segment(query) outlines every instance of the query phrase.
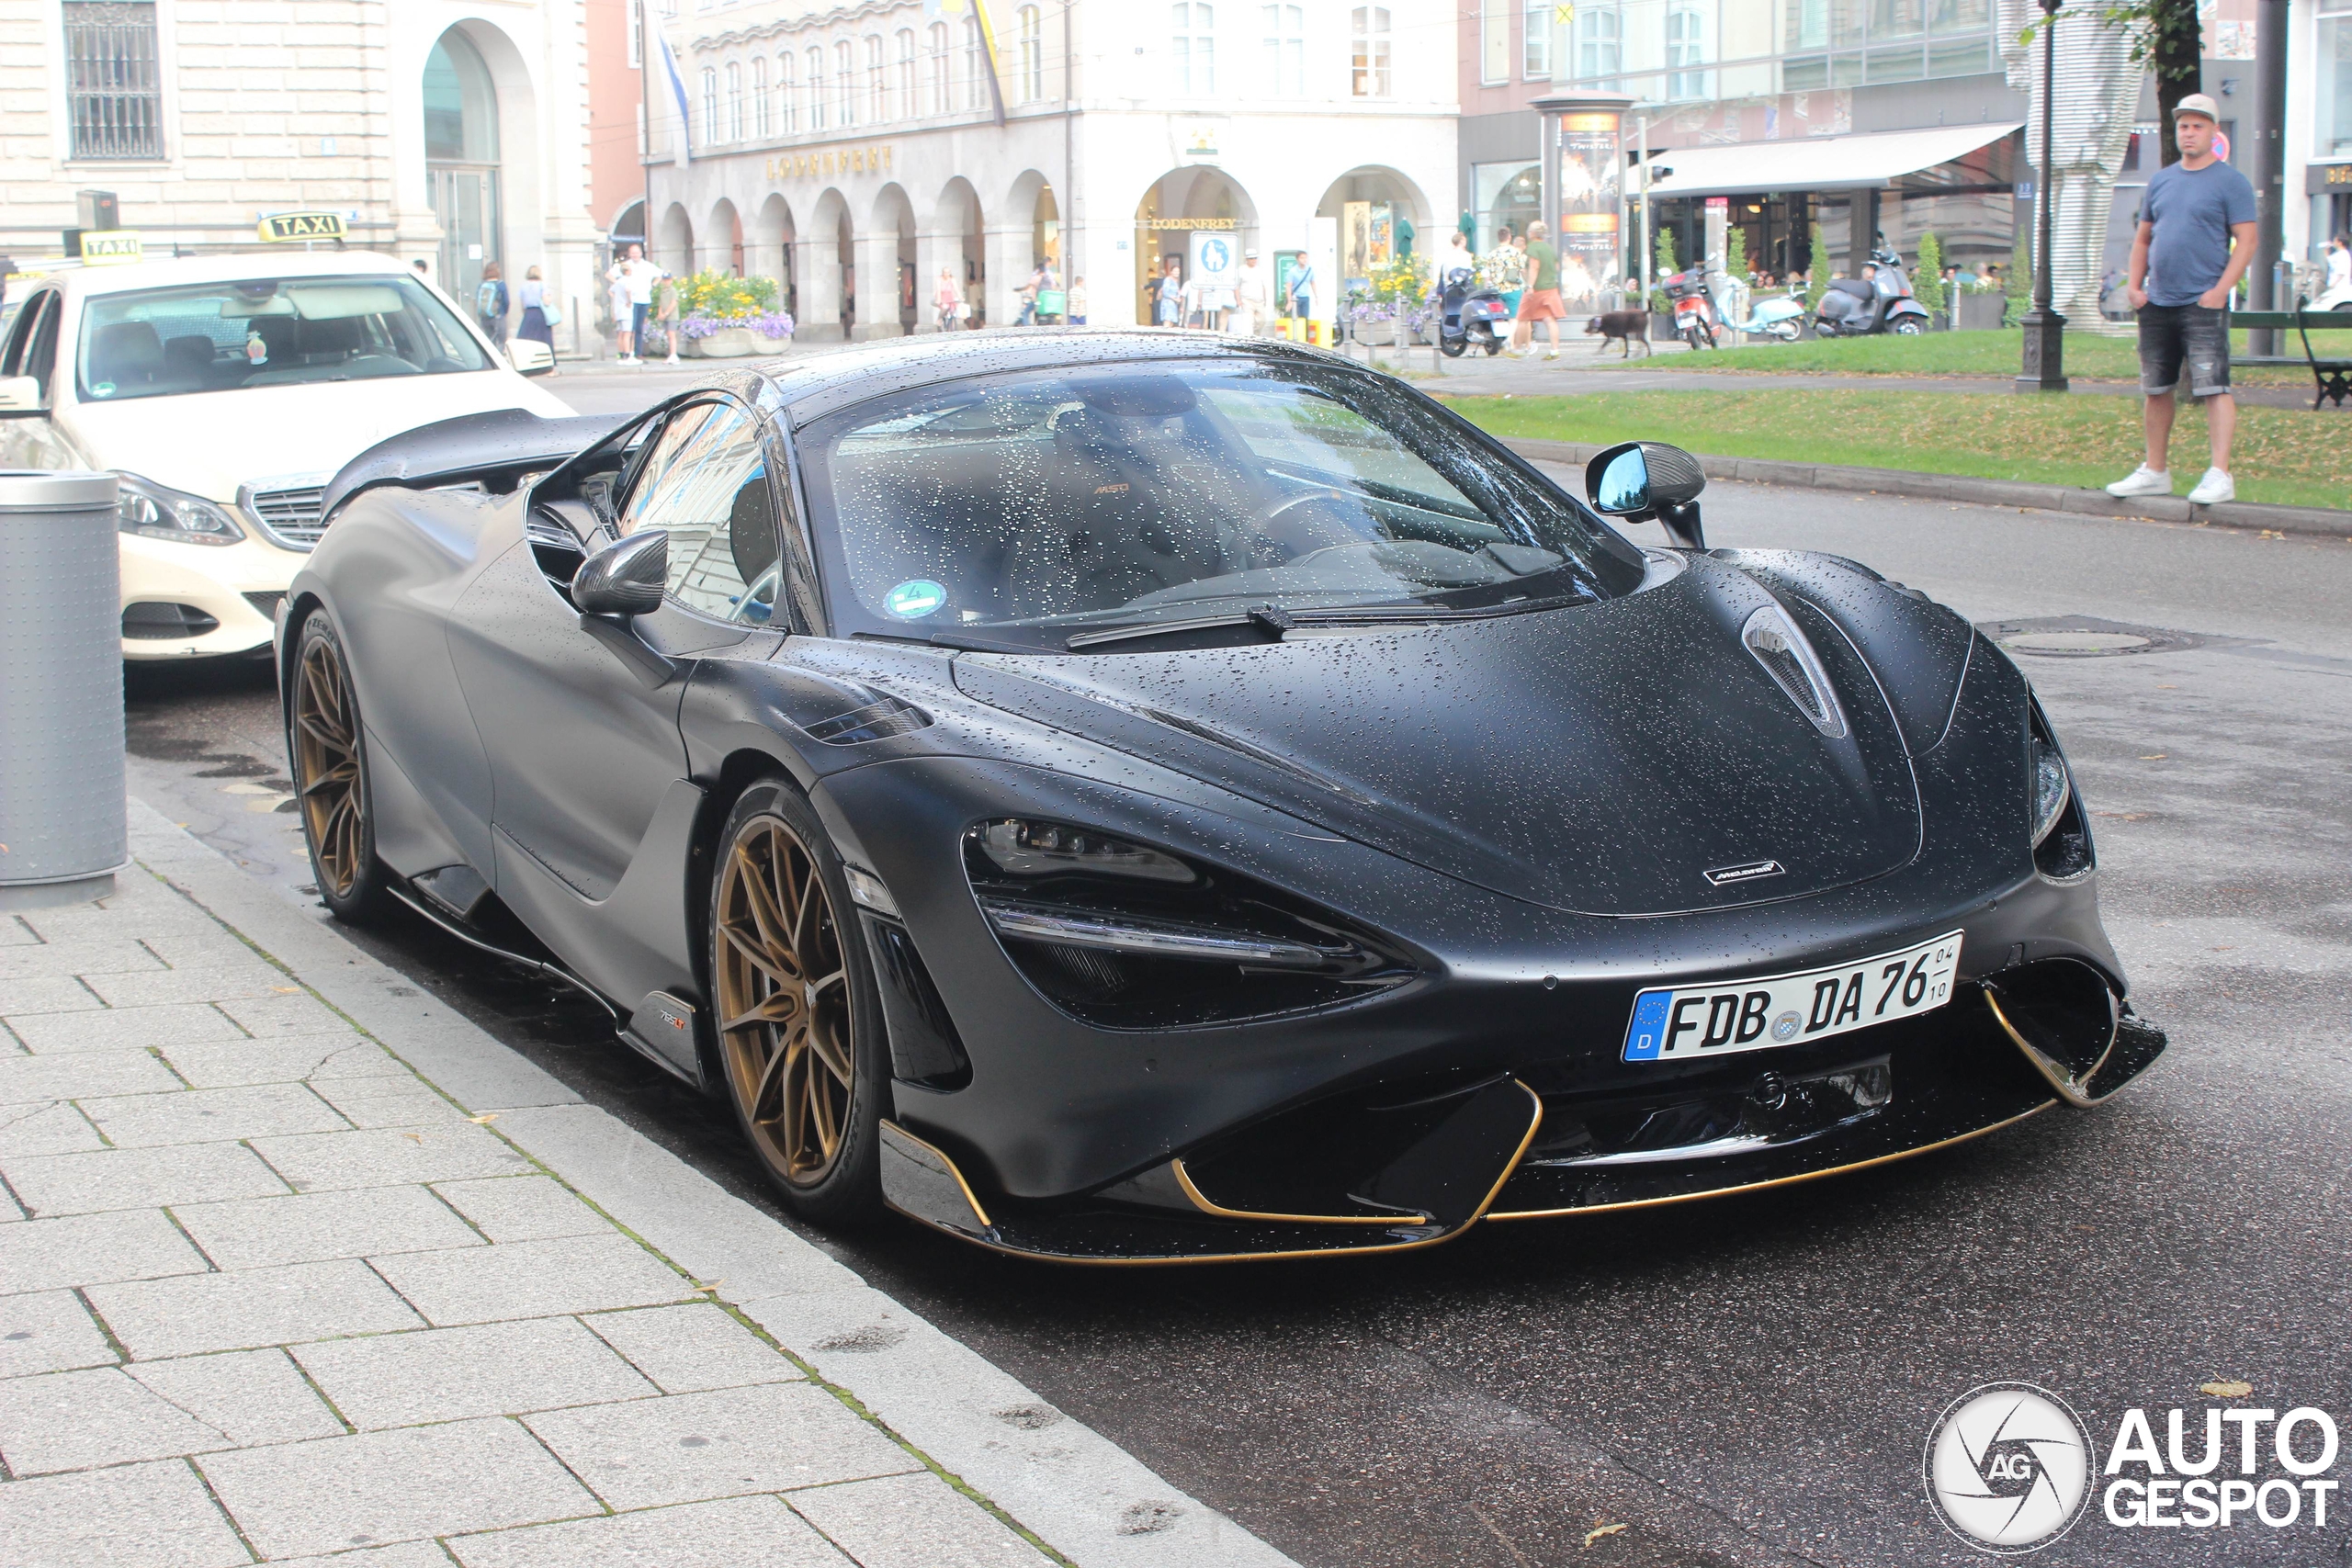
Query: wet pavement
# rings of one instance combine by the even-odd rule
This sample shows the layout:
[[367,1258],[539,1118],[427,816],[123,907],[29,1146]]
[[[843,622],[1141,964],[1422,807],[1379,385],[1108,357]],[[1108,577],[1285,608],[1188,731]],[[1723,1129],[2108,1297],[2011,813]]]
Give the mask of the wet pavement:
[[[1712,542],[1818,547],[1866,560],[1984,623],[2094,617],[2022,630],[2065,652],[2022,656],[2080,773],[2102,854],[2102,903],[2142,1010],[2171,1030],[2173,1049],[2148,1078],[2098,1111],[2054,1111],[1991,1138],[1888,1168],[1747,1197],[1591,1221],[1484,1227],[1434,1252],[1306,1265],[1084,1272],[989,1257],[897,1223],[822,1246],[1187,1490],[1315,1568],[1745,1563],[1957,1564],[1981,1561],[1935,1523],[1920,1490],[1921,1448],[1938,1411],[1976,1383],[2020,1378],[2064,1394],[2104,1448],[2127,1406],[2200,1408],[2199,1382],[2242,1378],[2256,1406],[2347,1408],[2352,1367],[2343,1150],[2352,1131],[2352,546],[2228,531],[1725,484],[1705,499]],[[311,878],[285,799],[281,739],[266,668],[134,669],[130,687],[132,789],[266,880],[298,892]],[[405,919],[358,940],[580,1091],[747,1199],[767,1202],[729,1118],[613,1043],[601,1012]],[[2052,1563],[2335,1563],[2345,1527],[2131,1531],[2093,1515],[2038,1559]],[[594,394],[617,373],[563,379],[558,392]],[[2196,635],[2143,638],[2101,625]],[[608,395],[671,375],[649,368]]]

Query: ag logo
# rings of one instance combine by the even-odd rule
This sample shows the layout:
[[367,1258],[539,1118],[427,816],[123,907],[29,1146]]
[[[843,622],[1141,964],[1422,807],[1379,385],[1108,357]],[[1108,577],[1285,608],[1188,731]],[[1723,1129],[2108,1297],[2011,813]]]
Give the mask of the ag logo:
[[2064,1535],[2079,1518],[2087,1501],[2090,1459],[2086,1431],[2070,1408],[2055,1395],[2031,1384],[2001,1382],[1973,1389],[1947,1407],[1931,1430],[1923,1458],[1926,1490],[1938,1517],[1953,1533],[1976,1549],[1996,1555],[2018,1555],[2038,1550]]

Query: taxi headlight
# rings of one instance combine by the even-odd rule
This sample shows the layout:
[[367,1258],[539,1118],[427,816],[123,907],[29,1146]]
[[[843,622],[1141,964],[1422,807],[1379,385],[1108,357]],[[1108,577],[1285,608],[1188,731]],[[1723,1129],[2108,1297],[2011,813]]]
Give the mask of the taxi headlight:
[[119,471],[119,531],[173,543],[216,547],[236,544],[247,536],[227,510],[211,501],[167,488],[135,475]]

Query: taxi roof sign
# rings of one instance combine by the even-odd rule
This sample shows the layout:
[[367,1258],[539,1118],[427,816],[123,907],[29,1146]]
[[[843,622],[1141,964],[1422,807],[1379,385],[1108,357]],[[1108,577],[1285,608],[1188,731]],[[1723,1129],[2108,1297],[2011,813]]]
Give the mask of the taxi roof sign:
[[284,213],[264,217],[257,227],[258,239],[266,243],[319,240],[342,240],[347,235],[343,214],[328,211]]
[[143,243],[141,233],[135,231],[83,231],[79,237],[80,259],[86,265],[132,264],[143,261]]

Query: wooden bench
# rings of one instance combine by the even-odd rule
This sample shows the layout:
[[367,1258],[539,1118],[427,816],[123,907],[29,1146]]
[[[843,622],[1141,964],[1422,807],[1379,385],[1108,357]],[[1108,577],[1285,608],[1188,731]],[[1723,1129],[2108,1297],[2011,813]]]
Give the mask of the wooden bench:
[[2352,330],[2352,310],[2312,312],[2300,305],[2290,311],[2239,311],[2231,313],[2228,323],[2233,328],[2297,332],[2303,347],[2302,355],[2252,355],[2232,359],[2234,365],[2308,367],[2315,378],[2314,411],[2332,400],[2340,408],[2352,394],[2352,358],[2323,359],[2314,351],[2308,333],[2312,330]]

